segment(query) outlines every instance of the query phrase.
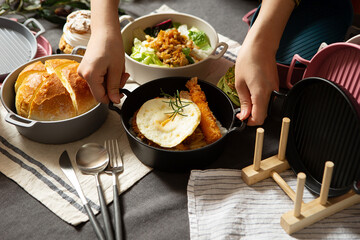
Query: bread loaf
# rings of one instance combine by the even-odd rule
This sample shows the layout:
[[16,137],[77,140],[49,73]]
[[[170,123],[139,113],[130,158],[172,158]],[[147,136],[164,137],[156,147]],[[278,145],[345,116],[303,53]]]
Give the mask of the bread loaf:
[[79,63],[75,61],[67,59],[51,59],[44,62],[39,61],[26,66],[19,75],[15,84],[15,91],[16,95],[15,104],[18,115],[31,119],[42,121],[52,121],[68,119],[82,114],[88,111],[98,104],[92,94],[86,81],[77,74],[77,70]]

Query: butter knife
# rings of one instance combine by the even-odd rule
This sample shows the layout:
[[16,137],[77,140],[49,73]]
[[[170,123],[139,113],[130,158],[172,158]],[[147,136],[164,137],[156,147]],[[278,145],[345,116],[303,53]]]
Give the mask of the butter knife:
[[95,217],[91,209],[87,200],[84,195],[79,182],[77,178],[68,154],[65,150],[61,155],[59,159],[59,162],[61,169],[67,177],[72,184],[81,200],[86,211],[89,217],[91,223],[93,227],[98,238],[99,239],[104,240],[106,239],[103,231],[99,223]]

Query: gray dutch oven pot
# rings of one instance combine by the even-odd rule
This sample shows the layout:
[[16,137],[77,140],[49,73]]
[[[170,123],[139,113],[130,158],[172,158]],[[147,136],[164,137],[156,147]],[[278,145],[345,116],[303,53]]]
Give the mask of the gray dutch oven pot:
[[15,96],[14,85],[20,72],[28,65],[34,62],[39,61],[44,62],[49,59],[69,59],[81,62],[82,56],[74,54],[59,54],[55,55],[47,56],[35,59],[19,67],[8,75],[3,84],[1,90],[1,100],[4,107],[8,112],[5,118],[5,121],[13,125],[15,125],[19,133],[32,140],[37,142],[49,144],[60,144],[75,141],[83,138],[89,135],[98,129],[102,125],[106,118],[108,113],[108,109],[106,105],[102,104],[99,104],[91,110],[83,114],[70,119],[55,121],[38,121],[25,118],[16,114],[15,105]]

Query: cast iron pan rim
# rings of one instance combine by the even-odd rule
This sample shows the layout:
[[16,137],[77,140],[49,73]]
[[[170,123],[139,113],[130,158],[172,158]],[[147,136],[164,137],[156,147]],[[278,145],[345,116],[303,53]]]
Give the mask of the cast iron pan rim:
[[[300,172],[304,172],[308,176],[307,180],[305,184],[310,191],[318,195],[320,191],[315,191],[319,186],[321,187],[322,183],[315,178],[313,176],[305,166],[301,160],[295,142],[294,137],[290,128],[288,144],[288,151],[292,151],[295,155],[293,159],[289,161],[290,166],[294,173],[297,174]],[[334,89],[341,94],[343,98],[346,102],[355,116],[357,116],[356,121],[359,126],[360,124],[360,118],[359,109],[356,108],[351,100],[352,95],[348,94],[346,89],[329,80],[323,78],[317,77],[309,77],[302,80],[297,83],[291,88],[287,94],[287,96],[293,92],[303,89],[308,84],[312,82],[318,82],[330,85]],[[330,188],[329,197],[338,196],[344,194],[352,188],[352,183],[349,186],[337,188]],[[293,100],[289,103],[286,97],[283,111],[286,110],[284,113],[285,116],[294,115],[294,108],[289,108],[288,104],[292,105],[297,103],[298,99]],[[299,94],[303,94],[301,90]],[[358,180],[357,178],[353,180]]]
[[[195,152],[201,149],[201,150],[210,148],[214,145],[218,144],[221,141],[230,133],[235,121],[233,120],[226,132],[221,138],[214,142],[203,147],[195,149],[185,150],[169,150],[151,146],[143,142],[131,133],[124,122],[123,118],[121,118],[122,123],[123,127],[129,136],[129,135],[135,140],[143,146],[156,150],[163,152],[170,153],[177,152],[182,153]],[[148,85],[154,84],[154,81],[161,81],[165,79],[177,79],[188,80],[192,77],[177,76],[173,76],[171,77],[166,77],[155,79],[141,85],[131,92],[129,93],[131,94],[137,91],[142,91],[144,90],[140,88],[146,88],[147,84]],[[197,80],[201,84],[207,85],[217,89],[227,100],[228,102],[232,107],[233,113],[234,118],[235,116],[235,110],[233,105],[230,99],[222,90],[218,88],[214,85],[210,83],[200,79]]]

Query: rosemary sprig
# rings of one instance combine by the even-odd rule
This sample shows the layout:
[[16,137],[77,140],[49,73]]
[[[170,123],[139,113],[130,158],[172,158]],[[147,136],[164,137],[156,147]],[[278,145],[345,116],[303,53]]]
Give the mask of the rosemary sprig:
[[170,114],[170,117],[172,121],[173,121],[177,114],[181,115],[186,117],[187,115],[182,112],[184,112],[184,108],[190,105],[190,102],[185,102],[181,100],[179,91],[177,90],[173,97],[172,96],[162,91],[164,90],[160,89],[161,91],[161,95],[170,100],[168,101],[164,101],[164,102],[169,104],[173,111],[172,112],[164,113],[166,114]]

